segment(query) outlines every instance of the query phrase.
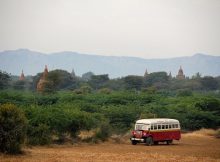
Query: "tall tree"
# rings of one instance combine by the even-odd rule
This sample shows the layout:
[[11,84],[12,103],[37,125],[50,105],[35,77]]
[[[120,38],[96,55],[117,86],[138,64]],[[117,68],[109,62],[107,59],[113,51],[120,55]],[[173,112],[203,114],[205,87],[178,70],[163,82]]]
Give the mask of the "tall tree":
[[91,80],[90,79],[89,83],[91,86],[92,87],[95,89],[97,89],[102,88],[107,81],[109,81],[109,79],[108,74],[105,74],[101,75],[92,75]]
[[76,88],[77,86],[77,78],[74,78],[71,74],[64,70],[52,70],[54,71],[50,71],[48,74],[47,80],[48,80],[49,87],[55,89],[53,90],[67,89]]
[[0,70],[0,89],[5,89],[9,87],[10,79],[11,81],[9,74]]
[[217,79],[214,78],[210,76],[206,76],[201,79],[201,83],[204,89],[207,90],[216,90],[218,87],[218,83]]
[[143,77],[141,76],[128,75],[130,76],[126,76],[124,79],[125,85],[126,88],[131,89],[140,90],[143,84]]
[[92,72],[86,72],[88,73],[84,73],[82,76],[82,80],[87,81],[89,81],[93,75],[96,75]]
[[158,88],[163,88],[168,83],[169,79],[169,77],[166,72],[153,72],[155,73],[151,73],[148,75],[149,76],[145,78],[144,82],[145,86],[154,86]]

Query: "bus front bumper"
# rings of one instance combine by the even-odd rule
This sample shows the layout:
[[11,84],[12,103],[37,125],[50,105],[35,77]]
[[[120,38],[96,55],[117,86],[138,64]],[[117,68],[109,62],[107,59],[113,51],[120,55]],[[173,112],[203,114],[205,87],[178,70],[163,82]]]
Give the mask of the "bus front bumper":
[[144,139],[140,138],[130,138],[131,142],[132,141],[144,142]]

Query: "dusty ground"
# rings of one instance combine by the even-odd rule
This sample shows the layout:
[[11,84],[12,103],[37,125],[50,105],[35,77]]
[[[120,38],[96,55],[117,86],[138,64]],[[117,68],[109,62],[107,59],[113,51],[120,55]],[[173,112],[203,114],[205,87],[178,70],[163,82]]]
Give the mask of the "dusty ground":
[[128,141],[118,144],[112,142],[108,142],[100,144],[94,144],[64,145],[59,146],[55,145],[47,147],[34,147],[25,149],[25,154],[23,155],[11,156],[13,155],[0,155],[0,161],[13,162],[18,162],[22,161],[26,162],[31,161],[40,162],[38,161],[55,162],[59,161],[64,162],[74,161],[72,162],[97,162],[95,161],[101,162],[112,161],[116,162],[121,161],[132,161],[132,162],[136,161],[140,162],[157,161],[174,162],[178,161],[185,162],[211,162],[220,161],[220,139],[208,136],[204,136],[185,134],[180,141],[176,141],[171,145],[161,144],[157,146],[146,146],[143,144],[139,144],[135,146],[131,145]]

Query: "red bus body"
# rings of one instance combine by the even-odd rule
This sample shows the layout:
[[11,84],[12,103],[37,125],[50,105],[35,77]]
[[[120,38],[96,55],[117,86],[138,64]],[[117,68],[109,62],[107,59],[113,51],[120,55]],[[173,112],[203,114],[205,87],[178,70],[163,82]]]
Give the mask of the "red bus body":
[[147,144],[148,145],[154,144],[158,144],[158,142],[167,142],[167,144],[172,143],[173,140],[180,140],[181,136],[180,127],[179,121],[175,119],[140,119],[142,120],[138,120],[135,125],[135,130],[132,131],[132,136],[130,139],[133,145],[135,145],[138,143],[143,142]]

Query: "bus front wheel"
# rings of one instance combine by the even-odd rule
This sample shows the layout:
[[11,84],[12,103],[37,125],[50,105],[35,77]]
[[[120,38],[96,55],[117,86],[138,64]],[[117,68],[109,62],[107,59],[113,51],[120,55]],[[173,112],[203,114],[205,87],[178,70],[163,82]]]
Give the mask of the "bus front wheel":
[[151,137],[147,137],[146,140],[146,145],[149,146],[153,145],[153,138]]
[[137,141],[132,140],[132,145],[136,145],[137,143]]

